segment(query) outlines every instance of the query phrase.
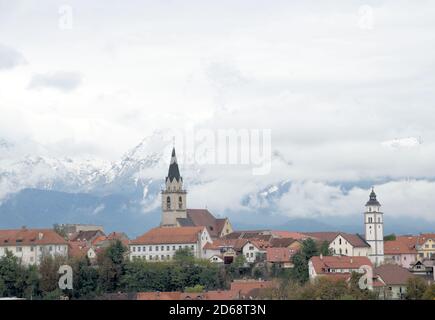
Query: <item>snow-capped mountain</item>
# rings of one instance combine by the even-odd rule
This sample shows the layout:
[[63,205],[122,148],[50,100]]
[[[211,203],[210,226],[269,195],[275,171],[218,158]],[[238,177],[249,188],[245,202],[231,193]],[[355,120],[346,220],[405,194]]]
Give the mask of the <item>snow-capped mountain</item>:
[[[169,163],[172,144],[172,139],[159,132],[155,132],[126,153],[117,161],[112,162],[96,159],[50,157],[41,147],[28,148],[0,139],[0,228],[15,228],[24,225],[35,227],[46,227],[56,223],[87,223],[102,224],[108,230],[121,230],[133,235],[138,235],[148,228],[157,225],[160,219],[160,192]],[[236,228],[259,228],[270,227],[294,230],[321,230],[329,228],[329,221],[335,221],[333,217],[310,219],[293,219],[289,224],[289,218],[280,206],[280,202],[292,190],[294,181],[284,180],[279,176],[276,181],[265,182],[260,180],[255,184],[247,180],[251,191],[238,195],[232,201],[239,202],[234,209],[229,204],[214,214],[229,216]],[[184,163],[182,167],[186,185],[198,194],[220,195],[220,191],[226,192],[219,184],[222,172],[228,169],[215,167],[210,171],[206,166]],[[417,231],[424,222],[420,221],[398,221],[394,230],[400,230],[400,225],[406,225],[407,232],[413,232],[409,227],[415,224]],[[353,220],[345,221],[340,217],[342,224],[349,223],[341,230],[359,230],[360,225]],[[345,191],[355,187],[355,183],[341,183],[337,184]],[[374,181],[359,181],[360,187],[368,189]],[[225,171],[226,177],[239,173],[236,168],[233,172]],[[183,162],[183,154],[177,153],[179,162]],[[394,225],[391,219],[389,226]],[[277,159],[289,164],[281,158]],[[336,222],[332,226],[338,226]]]

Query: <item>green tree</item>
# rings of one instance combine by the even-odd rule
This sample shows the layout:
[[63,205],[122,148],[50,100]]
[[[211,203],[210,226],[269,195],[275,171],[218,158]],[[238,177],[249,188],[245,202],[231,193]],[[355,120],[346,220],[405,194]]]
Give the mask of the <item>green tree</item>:
[[200,293],[204,291],[204,287],[205,286],[197,284],[199,285],[196,285],[192,287],[186,287],[184,291],[187,293]]
[[23,297],[24,293],[25,286],[25,282],[23,278],[25,278],[25,272],[24,268],[20,264],[18,258],[14,256],[12,252],[6,250],[5,254],[0,260],[0,288],[2,296],[11,297]]
[[428,287],[426,283],[422,278],[418,277],[412,277],[408,279],[407,284],[406,295],[406,299],[413,300],[418,300],[422,299],[424,294]]
[[127,250],[123,244],[118,239],[109,245],[97,258],[99,267],[99,282],[101,289],[107,292],[113,292],[120,288],[121,280],[125,270],[125,254]]
[[174,260],[178,263],[182,264],[183,265],[187,264],[191,264],[194,262],[195,258],[191,249],[187,248],[181,248],[177,250],[174,255]]
[[320,254],[322,254],[324,256],[328,256],[332,255],[331,249],[329,247],[329,243],[327,241],[323,241],[320,246],[319,250]]
[[58,285],[59,277],[58,271],[60,266],[66,263],[66,258],[59,256],[52,257],[51,255],[47,255],[42,258],[39,267],[39,276],[40,274],[39,287],[43,296],[58,289]]
[[87,255],[85,257],[72,261],[73,275],[73,297],[80,299],[90,299],[96,296],[98,287],[98,272],[96,268],[92,266]]
[[393,234],[385,235],[384,237],[384,241],[392,241],[396,240],[396,236],[393,232]]
[[318,255],[319,251],[317,247],[316,242],[310,238],[308,238],[302,242],[300,252],[296,253],[293,257],[293,261],[294,267],[292,271],[292,278],[299,283],[303,284],[307,281],[309,277],[308,272],[308,261],[314,256]]
[[430,284],[432,285],[428,286],[422,297],[422,299],[427,300],[435,300],[435,284]]

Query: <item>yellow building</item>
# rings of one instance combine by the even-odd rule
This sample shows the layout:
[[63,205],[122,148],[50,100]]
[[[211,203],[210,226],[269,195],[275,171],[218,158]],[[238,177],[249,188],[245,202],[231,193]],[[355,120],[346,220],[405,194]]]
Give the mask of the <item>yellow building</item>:
[[426,234],[420,234],[417,238],[416,249],[418,253],[418,256],[419,260],[434,258],[435,258],[435,233],[430,233]]

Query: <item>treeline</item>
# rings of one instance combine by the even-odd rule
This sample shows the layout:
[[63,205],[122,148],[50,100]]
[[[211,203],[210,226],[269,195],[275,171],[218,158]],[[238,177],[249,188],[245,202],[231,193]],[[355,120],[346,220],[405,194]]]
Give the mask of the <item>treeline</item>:
[[[244,257],[238,258],[231,266],[220,266],[205,260],[195,259],[188,249],[179,250],[172,261],[155,263],[141,260],[129,261],[127,250],[120,241],[116,241],[97,256],[97,263],[92,265],[87,257],[68,260],[61,257],[44,257],[39,266],[21,266],[18,258],[8,251],[0,260],[0,297],[14,297],[30,299],[58,299],[62,296],[71,299],[92,299],[100,297],[107,293],[120,292],[165,291],[202,290],[224,289],[228,288],[231,280],[248,275]],[[73,271],[73,290],[60,290],[58,283],[60,275],[58,271],[60,266],[65,264],[70,265]]]

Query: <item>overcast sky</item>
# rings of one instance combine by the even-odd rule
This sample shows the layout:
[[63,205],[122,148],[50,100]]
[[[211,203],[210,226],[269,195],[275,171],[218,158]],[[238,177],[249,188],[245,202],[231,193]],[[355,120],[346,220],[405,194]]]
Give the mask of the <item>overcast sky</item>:
[[102,0],[40,1],[0,0],[0,137],[18,144],[31,142],[45,147],[55,156],[88,156],[114,160],[156,129],[181,128],[192,125],[205,128],[225,128],[272,129],[272,148],[276,153],[271,174],[260,178],[219,172],[220,181],[192,195],[192,201],[202,205],[201,199],[215,190],[224,198],[209,201],[218,208],[237,202],[237,196],[254,191],[260,182],[265,185],[280,179],[298,181],[297,185],[279,201],[284,211],[295,215],[312,208],[314,212],[360,210],[367,190],[356,188],[348,194],[330,184],[337,181],[383,181],[379,187],[390,210],[402,214],[412,214],[435,220],[435,114],[435,2],[430,0],[348,1],[114,1]]

